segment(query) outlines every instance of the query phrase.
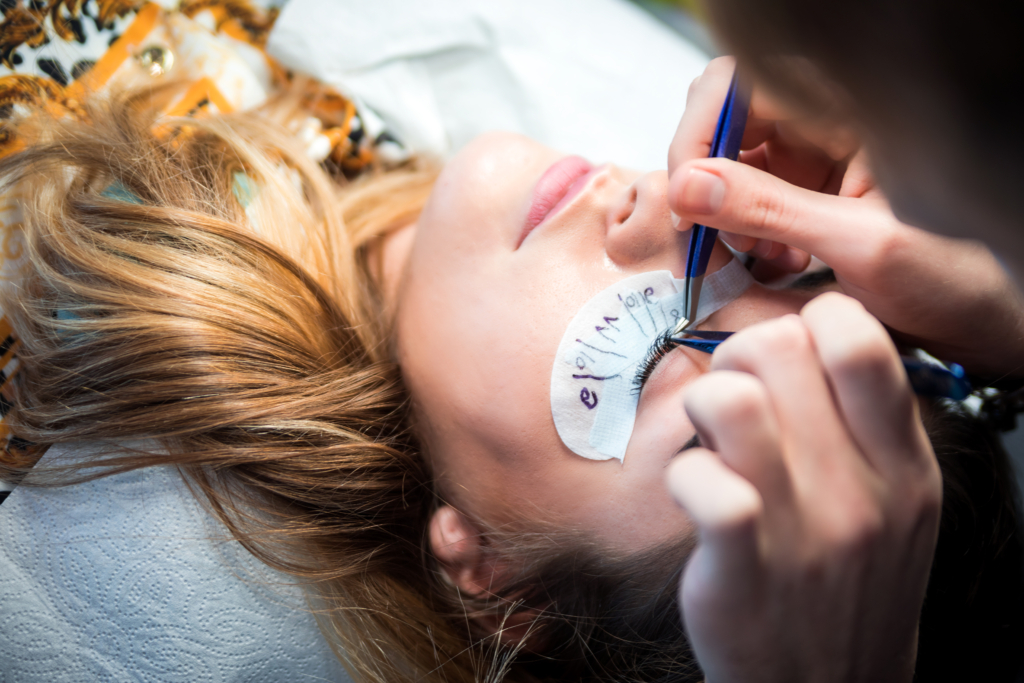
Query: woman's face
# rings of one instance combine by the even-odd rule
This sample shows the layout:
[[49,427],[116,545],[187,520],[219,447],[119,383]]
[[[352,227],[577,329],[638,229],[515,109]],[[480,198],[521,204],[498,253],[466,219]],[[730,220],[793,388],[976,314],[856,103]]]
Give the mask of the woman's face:
[[[686,517],[672,501],[663,482],[665,466],[695,435],[681,404],[688,382],[708,369],[709,355],[678,348],[659,363],[641,393],[633,433],[623,460],[589,461],[567,449],[555,431],[549,395],[552,366],[565,328],[583,304],[606,287],[632,274],[663,269],[682,277],[689,234],[674,229],[665,197],[666,172],[642,174],[609,165],[594,167],[514,134],[489,134],[474,141],[446,166],[418,222],[393,236],[385,247],[385,289],[395,311],[398,357],[412,395],[428,455],[445,498],[465,514],[489,527],[518,528],[538,520],[587,535],[606,547],[629,552],[678,538],[690,530]],[[733,331],[763,319],[797,311],[811,297],[804,291],[770,290],[755,285],[700,327]],[[710,268],[721,267],[731,256],[719,246]]]

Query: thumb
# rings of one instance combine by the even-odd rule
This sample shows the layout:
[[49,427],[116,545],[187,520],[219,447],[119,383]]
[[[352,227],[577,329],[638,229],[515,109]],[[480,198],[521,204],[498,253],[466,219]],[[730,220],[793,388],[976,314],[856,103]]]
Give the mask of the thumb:
[[[795,186],[768,173],[742,163],[723,159],[701,159],[687,162],[669,179],[668,200],[670,207],[681,219],[681,224],[698,223],[749,238],[745,240],[729,240],[739,251],[751,251],[758,241],[770,241],[816,255],[826,262],[843,261],[851,242],[861,233],[860,228],[876,220],[875,207],[866,205],[863,200],[820,193]],[[770,254],[755,254],[770,257],[780,254],[778,249]]]

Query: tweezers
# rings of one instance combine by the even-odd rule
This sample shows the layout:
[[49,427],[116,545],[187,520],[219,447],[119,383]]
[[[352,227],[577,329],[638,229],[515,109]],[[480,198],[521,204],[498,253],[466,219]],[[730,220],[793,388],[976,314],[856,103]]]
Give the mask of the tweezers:
[[[691,232],[684,276],[685,280],[684,291],[683,314],[673,330],[673,334],[679,334],[695,321],[704,277],[719,230],[695,223]],[[750,89],[740,83],[738,72],[734,74],[716,126],[709,157],[721,157],[737,160],[748,115],[750,99]]]
[[[971,394],[972,388],[963,368],[955,363],[948,363],[948,368],[905,356],[900,356],[911,385],[917,395],[961,401]],[[733,333],[712,331],[686,330],[681,335],[673,334],[670,338],[670,342],[710,354]]]
[[[683,314],[669,337],[673,343],[710,354],[733,333],[686,329],[696,318],[704,276],[719,230],[695,223],[691,232],[685,274]],[[961,401],[971,394],[972,388],[962,367],[954,363],[948,364],[948,368],[924,362],[914,358],[900,356],[914,392],[919,395]],[[734,74],[716,126],[709,156],[737,160],[749,110],[750,90],[739,82],[738,72]]]

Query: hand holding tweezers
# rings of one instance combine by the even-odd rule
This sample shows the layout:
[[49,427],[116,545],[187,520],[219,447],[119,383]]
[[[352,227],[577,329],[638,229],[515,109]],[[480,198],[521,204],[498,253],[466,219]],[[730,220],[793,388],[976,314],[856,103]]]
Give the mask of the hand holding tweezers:
[[[972,388],[964,370],[959,364],[948,363],[948,368],[922,361],[916,358],[901,356],[901,361],[905,369],[914,392],[919,395],[961,401],[971,394]],[[675,334],[669,338],[672,343],[710,354],[733,333],[712,331],[686,330],[681,335]]]
[[[716,126],[709,157],[721,157],[737,160],[747,120],[750,100],[750,89],[739,82],[738,72],[734,74]],[[691,232],[685,272],[685,284],[683,314],[672,333],[679,334],[696,320],[697,312],[703,280],[716,239],[719,230],[702,225],[694,225]]]

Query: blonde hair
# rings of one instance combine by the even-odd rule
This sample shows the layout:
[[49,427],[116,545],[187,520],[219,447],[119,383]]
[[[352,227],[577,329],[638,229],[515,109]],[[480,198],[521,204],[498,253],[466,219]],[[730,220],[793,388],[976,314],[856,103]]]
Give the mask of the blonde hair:
[[[32,474],[31,484],[56,485],[154,465],[176,465],[198,497],[256,557],[303,583],[327,640],[358,681],[441,680],[660,681],[702,680],[679,618],[675,587],[692,538],[635,556],[612,557],[593,541],[545,528],[539,534],[490,532],[489,550],[517,560],[513,577],[494,595],[466,598],[440,579],[425,548],[425,526],[435,503],[429,472],[410,427],[409,402],[389,349],[390,334],[368,261],[375,241],[416,218],[433,184],[433,169],[412,165],[342,184],[308,159],[287,130],[302,110],[288,97],[252,115],[152,123],[164,91],[121,96],[105,107],[90,105],[87,122],[29,119],[17,133],[30,146],[0,161],[0,189],[20,198],[28,267],[3,302],[22,342],[14,419],[18,435],[44,446],[92,440],[110,447],[99,460],[37,467],[10,453],[0,469],[6,476]],[[964,414],[925,415],[947,432],[934,443],[945,473],[944,520],[924,614],[919,663],[946,662],[958,639],[972,638],[965,664],[1002,658],[1019,630],[1003,628],[1019,615],[1021,543],[1007,463],[991,430]],[[497,636],[471,628],[472,617],[504,614],[523,606],[539,615],[533,644],[542,654],[503,649]]]
[[[154,465],[176,465],[199,498],[256,557],[302,581],[333,649],[359,681],[475,680],[479,663],[464,625],[447,615],[422,551],[425,526],[433,500],[430,478],[408,426],[408,404],[364,255],[376,239],[416,218],[433,183],[434,170],[413,164],[344,186],[307,158],[287,129],[296,109],[284,99],[255,114],[153,123],[163,92],[119,96],[105,106],[90,105],[86,122],[33,118],[17,132],[30,145],[0,162],[3,190],[16,196],[22,207],[27,266],[3,302],[22,343],[14,424],[17,435],[43,446],[86,441],[110,445],[100,460],[32,468],[34,485],[57,485]],[[8,459],[6,475],[25,475],[32,463]]]

